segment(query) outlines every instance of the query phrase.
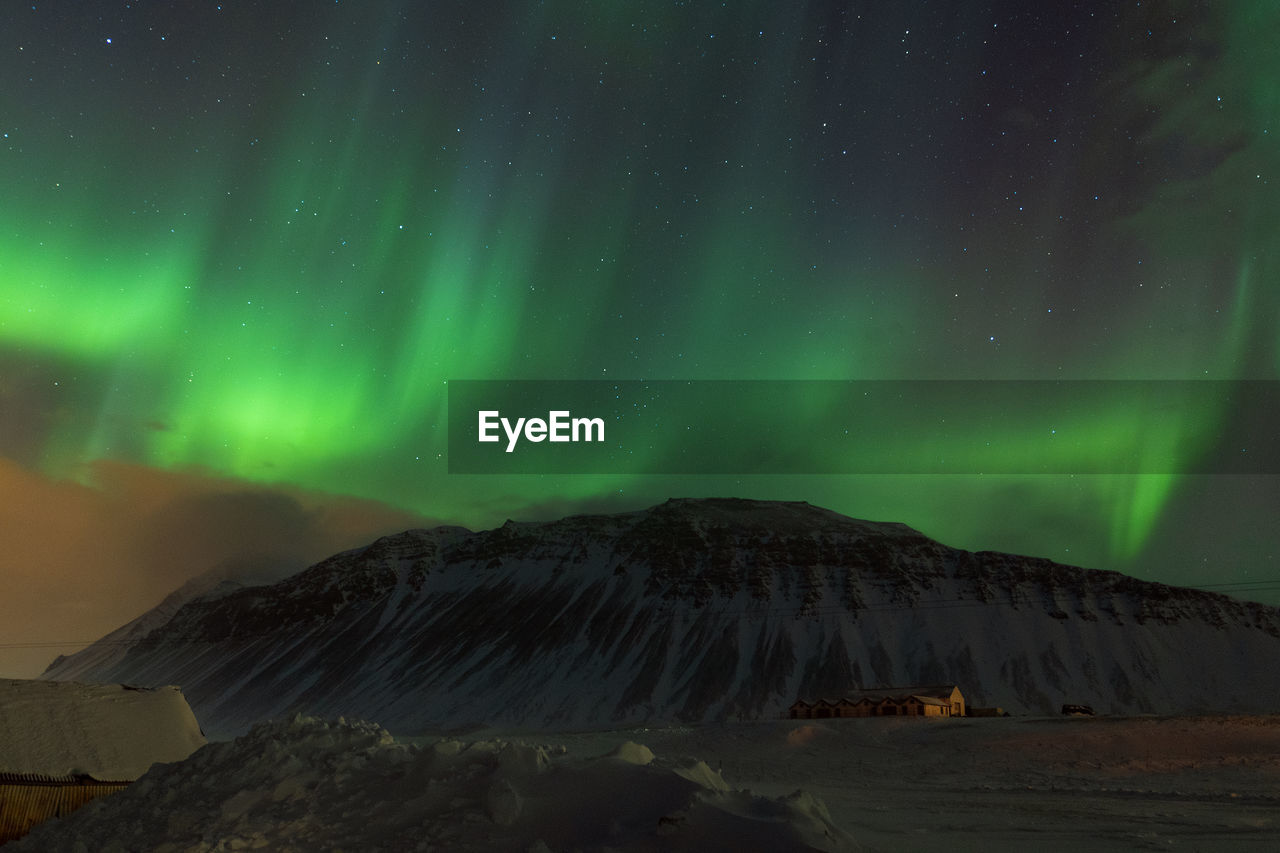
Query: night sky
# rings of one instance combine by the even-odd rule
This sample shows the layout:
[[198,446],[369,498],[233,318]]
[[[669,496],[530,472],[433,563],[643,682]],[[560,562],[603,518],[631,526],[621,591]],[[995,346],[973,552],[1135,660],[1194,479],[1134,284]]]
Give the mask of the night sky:
[[[808,501],[857,517],[904,522],[952,546],[1013,551],[1278,602],[1280,478],[1260,475],[1032,476],[471,476],[446,473],[445,383],[460,379],[1267,379],[1280,375],[1280,8],[1271,0],[1139,3],[911,2],[285,2],[8,3],[0,14],[0,572],[0,674],[31,674],[69,642],[94,640],[210,565],[232,563],[271,575],[403,527],[449,521],[479,527],[577,512],[631,510],[675,496],[721,495]],[[1222,405],[1220,412],[1166,412],[1142,429],[1175,446],[1184,421],[1268,417]],[[1078,432],[1136,429],[1103,413],[1076,426]]]

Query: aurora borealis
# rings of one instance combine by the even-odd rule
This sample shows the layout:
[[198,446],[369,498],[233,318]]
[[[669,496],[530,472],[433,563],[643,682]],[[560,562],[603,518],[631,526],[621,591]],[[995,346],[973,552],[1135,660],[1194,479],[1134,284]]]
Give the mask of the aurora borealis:
[[[1228,591],[1276,600],[1276,477],[1169,472],[1139,476],[465,476],[446,472],[445,383],[460,379],[860,379],[1275,380],[1280,372],[1280,192],[1280,10],[1266,0],[1113,4],[760,2],[545,2],[496,6],[459,2],[138,2],[10,6],[0,16],[0,443],[6,496],[75,492],[91,502],[133,501],[118,484],[153,480],[165,495],[285,495],[302,507],[382,504],[388,525],[411,515],[478,526],[585,510],[633,509],[675,496],[724,495],[809,501],[858,517],[903,521],[951,545],[1029,553],[1175,583],[1240,585]],[[1080,435],[1140,430],[1159,448],[1177,447],[1191,423],[1270,420],[1224,403],[1214,411],[1170,412],[1141,425],[1099,413],[1072,426]],[[106,591],[132,583],[133,597],[105,626],[125,620],[202,566],[138,574],[125,547],[109,566],[76,570]],[[102,630],[51,629],[40,638],[89,640]],[[0,571],[34,584],[35,570],[0,562]],[[150,531],[155,516],[141,511],[126,523]],[[53,499],[25,512],[70,513]],[[50,578],[71,572],[51,555]]]

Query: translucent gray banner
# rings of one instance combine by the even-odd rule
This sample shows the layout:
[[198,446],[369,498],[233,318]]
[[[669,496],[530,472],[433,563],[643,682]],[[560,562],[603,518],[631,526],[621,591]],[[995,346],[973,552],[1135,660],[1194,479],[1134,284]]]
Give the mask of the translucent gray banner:
[[1280,448],[1275,427],[1280,411],[1280,383],[1269,381],[839,381],[820,380],[594,381],[454,380],[448,383],[449,473],[474,474],[1280,474]]

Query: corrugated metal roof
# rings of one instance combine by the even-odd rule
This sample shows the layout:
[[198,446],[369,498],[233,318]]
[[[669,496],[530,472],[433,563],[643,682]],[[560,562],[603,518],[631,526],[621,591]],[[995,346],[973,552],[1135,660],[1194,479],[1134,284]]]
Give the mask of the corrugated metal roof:
[[94,784],[123,785],[129,784],[129,780],[100,780],[86,774],[62,776],[53,776],[42,774],[24,774],[8,772],[0,772],[0,784],[51,785]]
[[131,783],[116,781],[98,781],[86,776],[56,777],[33,774],[7,774],[0,774],[0,844],[23,837],[36,825],[51,818],[67,815],[94,799],[121,790]]

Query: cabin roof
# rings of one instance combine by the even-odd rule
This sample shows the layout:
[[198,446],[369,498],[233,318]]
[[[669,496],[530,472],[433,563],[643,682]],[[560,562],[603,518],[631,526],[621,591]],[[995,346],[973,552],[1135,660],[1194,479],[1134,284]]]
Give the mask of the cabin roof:
[[846,691],[842,696],[834,698],[827,696],[808,698],[799,698],[795,704],[815,705],[819,702],[830,704],[845,702],[856,704],[863,702],[873,702],[891,699],[900,703],[914,697],[924,704],[935,705],[945,705],[950,704],[953,694],[958,691],[958,686],[952,685],[918,685],[857,689]]

